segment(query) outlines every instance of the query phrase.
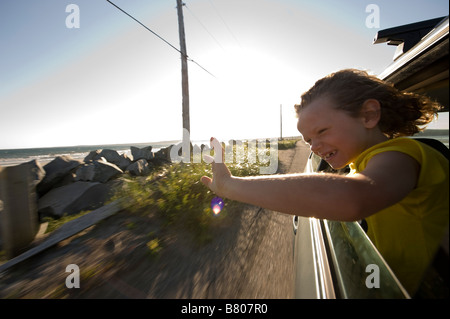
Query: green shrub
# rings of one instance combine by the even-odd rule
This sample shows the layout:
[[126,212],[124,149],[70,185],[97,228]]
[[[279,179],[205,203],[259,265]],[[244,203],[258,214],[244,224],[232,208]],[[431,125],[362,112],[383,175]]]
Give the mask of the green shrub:
[[[227,215],[227,210],[236,203],[226,200],[224,208],[220,214],[216,215],[212,212],[211,201],[216,195],[201,183],[200,178],[205,175],[211,177],[211,164],[203,163],[175,163],[166,165],[159,168],[152,175],[145,178],[129,178],[118,197],[125,197],[127,209],[144,214],[157,211],[167,225],[175,225],[183,227],[192,233],[198,242],[208,242],[212,237],[212,227],[220,223]],[[249,163],[246,157],[237,163],[227,164],[233,175],[239,176],[259,175],[259,162]]]

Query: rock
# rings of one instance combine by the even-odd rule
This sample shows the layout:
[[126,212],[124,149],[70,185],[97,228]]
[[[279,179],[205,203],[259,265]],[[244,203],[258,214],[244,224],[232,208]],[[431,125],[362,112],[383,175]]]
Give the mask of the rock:
[[102,150],[98,150],[92,151],[85,157],[84,161],[85,163],[89,163],[97,160],[101,160],[103,158],[108,162],[117,165],[123,172],[132,162],[132,160],[125,154],[120,155],[117,151],[109,149],[104,149]]
[[74,159],[69,156],[58,156],[53,160],[45,165],[43,168],[45,172],[45,176],[36,188],[38,195],[41,196],[48,192],[52,188],[59,182],[62,180],[75,169],[80,166],[82,162]]
[[139,148],[132,146],[130,148],[132,156],[134,161],[136,161],[140,159],[150,160],[154,158],[154,154],[152,152],[152,146],[148,146],[143,148]]
[[140,176],[148,174],[150,172],[150,168],[148,162],[144,159],[139,159],[139,160],[133,163],[127,167],[126,171],[130,173],[129,174],[136,176]]
[[101,151],[99,155],[100,157],[104,157],[107,161],[116,165],[122,170],[125,170],[132,162],[133,161],[124,154],[120,155],[117,151],[108,149],[105,149]]
[[38,202],[38,211],[41,217],[41,218],[47,216],[60,218],[65,215],[70,215],[78,213],[84,210],[89,210],[101,207],[107,198],[110,189],[104,184],[78,181],[72,184],[53,189],[43,196]]
[[78,181],[93,181],[95,176],[95,164],[91,163],[88,163],[78,168],[76,172],[75,173],[75,180]]
[[[45,172],[45,171],[41,165],[38,161],[34,159],[34,160],[18,165],[19,166],[26,166],[29,168],[30,172],[31,181],[30,182],[34,188],[36,186],[44,179],[46,173]],[[35,191],[35,189],[32,190]]]
[[84,159],[84,162],[87,163],[94,162],[92,161],[96,160],[100,159],[101,156],[99,156],[102,150],[93,150],[95,151],[91,151]]
[[163,162],[171,162],[170,157],[170,152],[173,145],[171,145],[165,148],[162,148],[157,152],[154,154],[155,158],[156,161]]
[[108,162],[102,161],[95,161],[92,163],[86,164],[78,168],[75,174],[76,175],[75,180],[78,181],[88,181],[105,183],[111,179],[123,173],[121,169],[114,164]]

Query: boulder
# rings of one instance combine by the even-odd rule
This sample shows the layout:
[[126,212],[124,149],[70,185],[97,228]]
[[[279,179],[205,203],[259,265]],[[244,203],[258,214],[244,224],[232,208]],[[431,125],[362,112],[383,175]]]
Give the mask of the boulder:
[[154,153],[155,161],[158,162],[171,162],[170,155],[171,150],[173,146],[174,145],[170,145],[170,146],[163,148],[161,148],[158,152]]
[[36,191],[40,197],[46,193],[61,181],[74,170],[81,165],[82,165],[82,161],[76,160],[68,156],[58,156],[53,160],[45,165],[43,168],[45,172],[45,176],[40,183],[36,187]]
[[106,161],[114,164],[118,166],[121,170],[125,170],[132,162],[132,160],[125,154],[120,155],[117,151],[108,149],[103,149],[99,154],[99,158],[103,157],[107,160]]
[[91,151],[84,159],[84,163],[88,163],[92,162],[101,158],[102,157],[98,155],[100,154],[102,150],[93,150],[95,151]]
[[114,164],[107,162],[98,160],[91,163],[86,164],[78,168],[75,174],[75,181],[85,181],[98,182],[105,183],[111,179],[123,173],[121,169]]
[[38,211],[41,218],[47,216],[59,218],[65,215],[70,215],[78,213],[84,210],[89,210],[101,207],[104,203],[108,196],[109,190],[108,186],[102,183],[78,181],[72,184],[53,189],[43,196],[38,202]]
[[149,173],[150,171],[149,163],[144,159],[139,159],[139,160],[135,162],[128,166],[126,170],[130,175],[139,176],[145,175]]
[[123,171],[132,163],[132,159],[131,159],[125,154],[119,154],[117,151],[109,149],[105,149],[101,150],[98,150],[92,151],[85,157],[84,162],[87,163],[103,159],[108,162],[114,164],[118,167]]
[[143,148],[139,148],[132,146],[130,148],[132,156],[134,161],[136,161],[140,159],[151,160],[154,158],[154,154],[152,152],[152,146],[148,146]]
[[[44,169],[39,162],[35,159],[28,162],[18,165],[19,166],[26,166],[29,168],[30,172],[30,178],[31,178],[30,182],[32,186],[35,187],[44,179],[45,175],[46,174]],[[33,193],[35,190],[33,187]]]

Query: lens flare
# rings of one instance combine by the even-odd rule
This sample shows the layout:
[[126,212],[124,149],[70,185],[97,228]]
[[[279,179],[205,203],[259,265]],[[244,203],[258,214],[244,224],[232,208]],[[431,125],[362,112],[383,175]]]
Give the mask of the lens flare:
[[218,215],[220,213],[221,209],[219,205],[215,205],[212,210],[214,211],[212,212],[216,215]]
[[219,197],[214,197],[211,202],[211,207],[214,214],[217,215],[220,213],[224,206],[224,204],[223,200]]

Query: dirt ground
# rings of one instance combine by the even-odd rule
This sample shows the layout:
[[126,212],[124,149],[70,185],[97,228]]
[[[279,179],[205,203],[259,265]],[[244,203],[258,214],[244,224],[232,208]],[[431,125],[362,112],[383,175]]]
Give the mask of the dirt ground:
[[[282,214],[247,205],[240,205],[228,211],[229,217],[215,230],[214,239],[206,245],[197,246],[187,232],[171,227],[163,227],[156,215],[145,216],[121,212],[25,261],[0,275],[0,298],[186,298],[199,299],[203,298],[220,299],[287,299],[293,297],[293,240],[292,217]],[[284,173],[300,171],[306,165],[307,147],[299,141],[296,148],[279,151],[279,172]],[[65,267],[72,264],[78,265],[80,272],[80,287],[70,289],[65,286],[71,274]]]

